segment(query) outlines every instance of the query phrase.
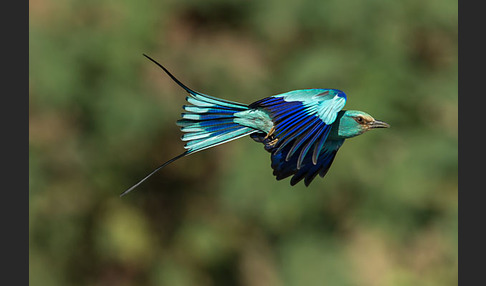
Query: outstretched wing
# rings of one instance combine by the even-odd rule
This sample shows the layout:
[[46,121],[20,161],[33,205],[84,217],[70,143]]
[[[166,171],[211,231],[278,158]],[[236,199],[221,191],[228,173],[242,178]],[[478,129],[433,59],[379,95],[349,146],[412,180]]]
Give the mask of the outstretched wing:
[[251,136],[256,140],[263,142],[266,146],[266,150],[272,153],[272,167],[278,180],[294,174],[291,182],[292,186],[305,177],[305,184],[308,185],[319,171],[324,176],[332,162],[337,151],[342,144],[341,141],[330,142],[326,143],[327,138],[331,129],[331,125],[335,120],[339,111],[343,108],[346,102],[346,95],[342,91],[334,89],[308,89],[299,90],[277,95],[260,100],[250,105],[250,108],[261,108],[268,112],[274,124],[274,129],[264,139],[258,135]]

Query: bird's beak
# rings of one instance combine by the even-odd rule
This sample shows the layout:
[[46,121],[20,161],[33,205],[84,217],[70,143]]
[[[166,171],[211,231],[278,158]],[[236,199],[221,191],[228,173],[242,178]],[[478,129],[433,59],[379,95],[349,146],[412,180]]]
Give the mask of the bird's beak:
[[389,128],[390,126],[389,124],[383,121],[378,120],[374,120],[369,126],[370,129],[379,128]]

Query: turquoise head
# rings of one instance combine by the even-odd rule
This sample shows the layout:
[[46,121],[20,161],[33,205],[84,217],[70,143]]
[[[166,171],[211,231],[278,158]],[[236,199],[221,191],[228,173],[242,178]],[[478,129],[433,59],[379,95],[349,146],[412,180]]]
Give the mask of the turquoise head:
[[387,128],[391,126],[388,123],[375,119],[367,113],[362,111],[352,110],[343,110],[339,112],[335,121],[332,125],[333,125],[329,136],[334,139],[345,139],[357,136],[362,134],[372,129],[379,128]]

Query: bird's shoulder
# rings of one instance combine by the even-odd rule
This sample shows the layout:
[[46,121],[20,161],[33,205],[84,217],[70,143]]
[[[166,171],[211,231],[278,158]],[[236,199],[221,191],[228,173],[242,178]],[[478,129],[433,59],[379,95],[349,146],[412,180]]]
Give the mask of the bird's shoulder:
[[346,102],[347,98],[346,94],[340,90],[336,89],[319,89],[300,89],[274,95],[260,100],[250,104],[250,108],[260,108],[268,111],[271,116],[278,118],[290,112],[297,112],[310,116],[316,116],[326,124],[329,125],[333,123],[336,118],[337,113],[343,108]]

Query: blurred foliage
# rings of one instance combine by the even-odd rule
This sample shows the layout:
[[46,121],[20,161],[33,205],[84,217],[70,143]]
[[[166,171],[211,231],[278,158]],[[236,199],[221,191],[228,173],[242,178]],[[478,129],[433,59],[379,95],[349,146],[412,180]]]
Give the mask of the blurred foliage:
[[[441,285],[457,285],[457,181],[458,129],[457,106],[457,1],[311,0],[289,1],[198,1],[30,0],[29,198],[30,276],[31,285]],[[374,131],[345,142],[325,179],[316,179],[310,187],[290,186],[288,180],[276,181],[262,145],[245,138],[184,158],[152,177],[127,197],[119,198],[119,194],[161,163],[183,151],[180,132],[175,124],[186,94],[141,53],[157,59],[187,85],[206,94],[246,103],[274,94],[302,88],[338,88],[348,93],[347,109],[361,109],[393,125],[391,129]]]

